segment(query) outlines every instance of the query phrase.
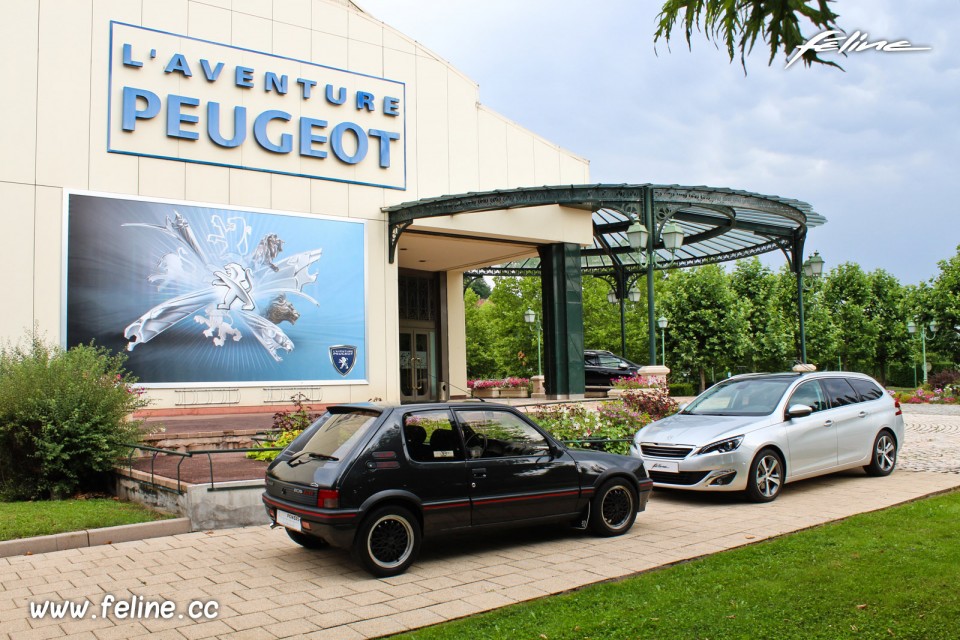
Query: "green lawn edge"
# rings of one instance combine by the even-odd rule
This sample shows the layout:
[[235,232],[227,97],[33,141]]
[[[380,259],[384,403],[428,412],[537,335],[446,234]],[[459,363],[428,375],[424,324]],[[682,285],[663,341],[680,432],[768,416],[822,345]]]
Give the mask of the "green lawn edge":
[[118,501],[110,498],[92,498],[51,501],[21,502],[0,502],[0,542],[31,537],[162,520],[173,516],[156,512],[136,503]]
[[960,492],[952,492],[821,526],[613,582],[608,582],[411,632],[399,637],[419,639],[506,638],[549,640],[569,638],[706,639],[743,638],[809,639],[814,638],[955,638],[960,630]]

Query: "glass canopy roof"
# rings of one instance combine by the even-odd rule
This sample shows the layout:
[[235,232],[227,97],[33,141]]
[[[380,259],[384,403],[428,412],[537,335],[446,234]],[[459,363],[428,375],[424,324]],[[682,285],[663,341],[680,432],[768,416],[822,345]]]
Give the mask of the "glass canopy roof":
[[[418,218],[469,212],[555,204],[592,210],[593,244],[582,250],[581,266],[584,273],[600,275],[645,272],[644,256],[630,247],[626,231],[637,218],[653,231],[644,213],[644,199],[648,198],[654,230],[655,269],[679,268],[734,260],[781,249],[796,269],[800,252],[808,229],[824,224],[826,220],[808,204],[797,200],[731,189],[701,186],[637,184],[633,185],[571,185],[524,188],[432,198],[385,208],[390,216],[392,248],[403,229]],[[520,275],[539,271],[539,257],[472,271],[477,275]],[[664,246],[659,234],[668,221],[677,224],[684,233],[683,245],[672,255]]]

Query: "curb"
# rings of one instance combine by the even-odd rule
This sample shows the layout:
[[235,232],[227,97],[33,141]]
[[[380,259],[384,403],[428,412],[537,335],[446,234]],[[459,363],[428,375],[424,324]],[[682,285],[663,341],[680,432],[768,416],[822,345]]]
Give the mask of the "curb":
[[5,541],[0,542],[0,558],[21,555],[28,555],[111,544],[188,533],[192,530],[189,518],[176,518],[164,520],[71,532]]

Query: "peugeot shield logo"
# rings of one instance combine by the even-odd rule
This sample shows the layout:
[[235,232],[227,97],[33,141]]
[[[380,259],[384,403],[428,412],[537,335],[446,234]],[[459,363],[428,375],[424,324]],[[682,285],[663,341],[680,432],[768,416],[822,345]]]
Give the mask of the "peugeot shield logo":
[[357,352],[357,347],[349,345],[337,345],[329,347],[331,361],[334,367],[341,376],[347,376],[355,365]]

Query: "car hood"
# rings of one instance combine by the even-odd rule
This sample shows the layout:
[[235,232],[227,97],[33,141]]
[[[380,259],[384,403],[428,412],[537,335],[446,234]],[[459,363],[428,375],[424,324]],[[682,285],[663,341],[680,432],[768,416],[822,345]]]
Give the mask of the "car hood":
[[769,416],[728,416],[677,414],[652,423],[639,431],[636,440],[642,442],[683,445],[701,445],[708,444],[720,438],[745,433],[769,424]]

